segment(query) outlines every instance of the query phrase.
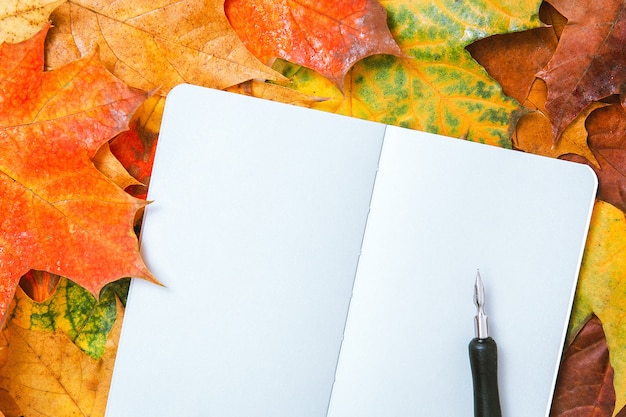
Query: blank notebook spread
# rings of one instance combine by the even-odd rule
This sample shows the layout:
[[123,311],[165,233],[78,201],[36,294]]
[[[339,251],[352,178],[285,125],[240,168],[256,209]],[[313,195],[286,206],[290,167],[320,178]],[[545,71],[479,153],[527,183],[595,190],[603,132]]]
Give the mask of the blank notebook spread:
[[473,289],[477,268],[485,284],[490,333],[498,343],[500,392],[503,414],[508,417],[547,417],[553,391],[597,185],[595,176],[587,166],[190,85],[177,86],[168,96],[149,193],[141,240],[141,253],[162,287],[137,279],[132,281],[107,408],[107,416],[298,417],[473,417],[473,398],[467,345],[474,336]]

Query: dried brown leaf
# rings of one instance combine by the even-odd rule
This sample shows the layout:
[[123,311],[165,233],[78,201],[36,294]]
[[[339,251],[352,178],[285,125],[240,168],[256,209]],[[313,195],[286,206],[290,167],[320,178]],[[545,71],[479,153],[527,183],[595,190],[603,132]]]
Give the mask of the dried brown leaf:
[[[597,317],[593,316],[582,329],[564,355],[559,372],[558,379],[550,414],[551,417],[573,417],[577,416],[602,417],[610,417],[614,415],[615,399],[615,392],[613,386],[614,371],[609,362],[609,352],[601,322]],[[622,410],[617,416],[626,417],[626,410]]]
[[[599,179],[598,198],[617,207],[622,211],[626,211],[626,112],[620,104],[614,104],[592,112],[585,124],[589,135],[588,142],[590,148],[598,162],[598,166],[593,167]],[[564,158],[578,162],[587,162],[582,158],[570,155]]]
[[603,1],[585,0],[573,2],[569,0],[548,0],[569,21],[564,29],[557,48],[546,68],[537,74],[548,84],[548,97],[546,105],[552,124],[553,140],[556,142],[566,128],[577,116],[585,108],[592,102],[600,100],[614,94],[623,94],[626,83],[626,3],[622,0],[607,0]]
[[586,118],[593,110],[606,106],[600,103],[593,103],[579,115],[571,125],[567,127],[557,145],[553,144],[550,121],[542,110],[545,102],[545,83],[537,78],[526,104],[531,101],[538,109],[530,112],[521,117],[516,126],[513,136],[513,143],[515,148],[526,152],[555,158],[570,154],[579,155],[598,168],[599,164],[587,143],[588,135],[585,125]]

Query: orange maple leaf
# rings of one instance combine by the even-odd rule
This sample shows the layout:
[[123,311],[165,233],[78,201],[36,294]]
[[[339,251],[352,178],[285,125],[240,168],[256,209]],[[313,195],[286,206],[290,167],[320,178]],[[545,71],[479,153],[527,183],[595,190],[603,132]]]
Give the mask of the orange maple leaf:
[[102,285],[125,276],[134,276],[157,282],[145,265],[139,253],[137,239],[132,229],[134,214],[146,203],[127,194],[96,169],[91,160],[100,146],[118,133],[128,128],[128,121],[133,112],[146,98],[146,94],[130,88],[109,73],[94,54],[52,71],[43,72],[43,48],[48,26],[31,39],[17,44],[0,43],[0,184],[0,314],[0,322],[4,320],[7,308],[20,278],[32,268],[68,277],[97,296]]
[[229,21],[245,45],[256,57],[265,62],[278,57],[307,67],[317,71],[342,89],[345,74],[358,61],[373,54],[390,54],[398,56],[405,56],[391,35],[387,23],[387,14],[385,8],[376,0],[279,0],[226,0],[224,8]]

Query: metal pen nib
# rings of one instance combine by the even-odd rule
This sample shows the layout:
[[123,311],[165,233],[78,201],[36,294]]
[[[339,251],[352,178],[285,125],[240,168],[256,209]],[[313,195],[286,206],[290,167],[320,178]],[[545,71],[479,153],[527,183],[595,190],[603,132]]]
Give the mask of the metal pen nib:
[[474,301],[477,307],[477,313],[475,317],[475,325],[476,337],[469,342],[469,353],[474,392],[474,417],[502,417],[499,395],[498,382],[498,363],[496,342],[489,336],[487,316],[484,309],[485,301],[485,291],[479,270],[477,272],[474,290]]
[[489,337],[488,324],[488,318],[484,308],[485,302],[485,292],[483,283],[478,269],[474,288],[474,302],[477,307],[477,313],[475,317],[475,334],[477,338],[481,339],[485,339]]

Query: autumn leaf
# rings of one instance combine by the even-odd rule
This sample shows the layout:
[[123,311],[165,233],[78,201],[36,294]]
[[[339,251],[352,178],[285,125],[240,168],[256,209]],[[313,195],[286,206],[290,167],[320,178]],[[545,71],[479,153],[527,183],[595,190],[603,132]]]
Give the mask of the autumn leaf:
[[89,53],[97,46],[104,65],[115,75],[130,86],[147,91],[158,89],[161,94],[165,94],[174,86],[184,82],[216,88],[225,88],[253,78],[275,79],[279,76],[256,59],[245,47],[229,24],[224,14],[223,0],[165,0],[157,2],[150,0],[72,0],[57,8],[51,19],[59,29],[52,29],[47,47],[48,65],[54,67]]
[[535,79],[535,74],[545,67],[556,49],[558,42],[558,35],[555,31],[552,21],[559,18],[553,15],[553,11],[546,3],[542,3],[539,14],[550,27],[541,27],[523,31],[491,36],[468,45],[467,49],[471,54],[503,88],[504,93],[514,98],[520,103],[524,103],[527,99]]
[[86,355],[62,332],[26,330],[11,323],[3,334],[8,337],[10,346],[8,360],[4,367],[0,368],[0,386],[9,396],[0,396],[0,409],[6,409],[7,404],[13,408],[17,403],[22,415],[30,417],[71,416],[104,416],[122,321],[123,309],[118,305],[117,314],[121,317],[117,321],[108,338],[105,353],[101,359],[96,360]]
[[129,282],[129,278],[113,282],[105,286],[99,295],[98,299],[82,287],[66,279],[62,278],[59,283],[58,287],[52,296],[44,301],[40,302],[33,301],[21,288],[17,289],[15,297],[9,311],[11,324],[28,330],[47,331],[61,331],[82,351],[95,359],[99,359],[104,355],[107,338],[117,318],[117,301],[119,297],[125,305]]
[[53,71],[43,72],[43,46],[46,29],[31,39],[20,44],[0,44],[0,143],[0,210],[3,214],[0,230],[0,264],[4,265],[0,273],[0,314],[3,319],[20,277],[31,269],[46,271],[72,279],[96,296],[105,284],[126,276],[136,276],[156,282],[139,255],[137,239],[132,228],[134,214],[146,203],[128,195],[95,168],[91,160],[103,143],[127,128],[130,115],[146,96],[130,89],[105,70],[96,57],[92,55]]
[[[113,153],[111,149],[111,144],[107,142],[100,147],[92,159],[92,161],[95,167],[106,176],[112,180],[116,185],[123,189],[134,186],[145,186],[128,172],[122,163]],[[124,135],[129,131],[125,131],[116,137],[119,137]]]
[[[626,211],[626,112],[621,105],[616,103],[607,107],[601,108],[590,114],[586,121],[586,127],[588,134],[588,145],[600,166],[592,166],[597,174],[599,182],[598,193],[598,198]],[[585,163],[585,159],[568,154],[564,159]]]
[[551,121],[554,141],[556,142],[566,127],[575,119],[577,115],[593,101],[597,101],[614,94],[624,94],[626,90],[626,4],[623,0],[589,1],[550,0],[549,2],[568,20],[557,48],[547,67],[537,74],[548,84],[548,97],[546,105]]
[[327,80],[306,69],[284,61],[277,61],[273,67],[289,78],[293,88],[310,95],[330,99],[312,106],[319,109],[385,123],[511,148],[510,133],[518,104],[503,94],[501,88],[470,55],[464,48],[474,41],[494,34],[529,29],[540,25],[538,14],[540,1],[519,2],[499,0],[496,5],[478,0],[460,3],[453,0],[427,1],[396,0],[382,2],[387,11],[390,30],[407,58],[400,58],[388,55],[376,55],[357,62],[344,81],[344,95]]
[[66,0],[5,0],[0,3],[0,42],[18,43],[32,37],[41,30],[42,30],[47,23],[50,15],[55,8]]
[[131,194],[139,199],[147,199],[147,187],[149,184],[158,140],[158,136],[144,131],[140,132],[136,123],[127,131],[122,133],[112,140],[110,144],[111,153],[115,160],[120,162],[123,166],[125,171],[129,172],[134,181],[118,186],[125,189]]
[[141,132],[140,136],[146,135],[154,137],[158,136],[160,129],[163,111],[165,104],[165,97],[157,95],[152,95],[136,110],[131,121],[131,126],[135,126],[138,132]]
[[[609,417],[613,415],[615,403],[615,392],[613,388],[614,373],[609,361],[609,353],[601,323],[597,316],[589,320],[565,353],[560,368],[552,405],[549,417],[564,417],[576,415],[582,415],[598,417]],[[620,417],[626,417],[626,409],[616,415]]]
[[224,89],[227,91],[240,94],[288,104],[296,105],[310,108],[313,104],[325,101],[325,98],[311,96],[290,88],[275,84],[263,82],[258,80],[252,80]]
[[607,203],[598,200],[595,205],[578,283],[570,332],[580,329],[585,318],[595,314],[602,322],[610,354],[610,362],[615,372],[614,385],[616,396],[615,410],[621,410],[626,404],[626,329],[624,325],[626,318],[626,268],[626,220],[622,211]]
[[266,0],[225,0],[225,11],[229,21],[248,49],[262,61],[270,64],[277,57],[315,70],[333,82],[339,88],[343,88],[343,80],[347,71],[358,61],[373,54],[390,54],[402,56],[400,49],[394,40],[387,26],[387,15],[385,10],[377,0],[304,0],[296,1],[284,0],[280,1]]
[[565,129],[559,141],[554,144],[550,122],[546,115],[547,88],[544,81],[536,78],[536,73],[547,64],[557,47],[561,35],[564,18],[545,2],[540,8],[540,15],[551,27],[542,27],[520,32],[493,36],[476,42],[467,48],[470,52],[503,87],[503,91],[520,102],[528,109],[516,124],[512,139],[515,148],[526,152],[555,158],[568,154],[574,154],[582,156],[592,164],[599,166],[587,143],[587,132],[585,128],[585,119],[594,110],[604,105],[599,103],[592,103]]
[[37,302],[41,302],[47,299],[53,295],[57,288],[58,284],[62,277],[45,271],[31,270],[21,277],[19,284],[20,288],[28,295],[28,297]]
[[8,392],[0,389],[0,409],[3,411],[0,411],[0,417],[25,417],[19,406]]
[[[598,168],[599,164],[588,144],[588,133],[585,126],[586,119],[594,110],[604,107],[605,104],[595,102],[589,105],[564,131],[556,146],[552,140],[552,132],[550,122],[542,110],[545,104],[545,87],[539,90],[544,93],[542,97],[538,94],[533,94],[533,99],[540,109],[528,113],[521,117],[516,126],[513,137],[514,148],[531,153],[556,158],[563,156],[576,155],[582,157],[585,162],[589,162],[592,166]],[[543,84],[543,80],[537,80],[536,85]]]

